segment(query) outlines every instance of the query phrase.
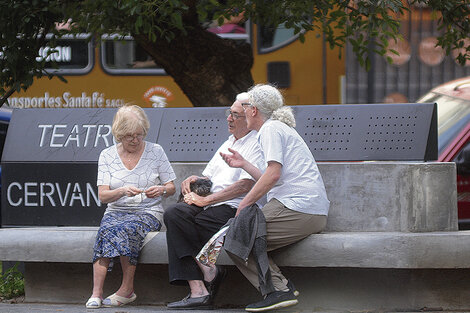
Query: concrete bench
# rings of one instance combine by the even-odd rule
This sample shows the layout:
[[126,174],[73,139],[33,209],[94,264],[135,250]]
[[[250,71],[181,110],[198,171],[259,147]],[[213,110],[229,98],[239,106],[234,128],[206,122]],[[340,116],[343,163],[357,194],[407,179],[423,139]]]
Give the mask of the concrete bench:
[[[299,307],[311,310],[381,309],[402,310],[414,310],[426,307],[457,310],[470,309],[470,299],[465,295],[470,286],[467,278],[470,255],[470,232],[457,230],[455,163],[394,162],[323,162],[319,165],[331,203],[330,213],[326,230],[321,234],[312,235],[298,243],[276,251],[273,255],[287,276],[292,279],[301,293]],[[0,229],[0,259],[6,261],[25,261],[26,301],[55,302],[85,302],[91,291],[92,282],[91,257],[97,227],[33,227]],[[166,239],[164,231],[151,234],[152,238],[143,248],[136,278],[136,292],[139,296],[137,304],[160,304],[183,297],[188,289],[168,285]],[[234,266],[229,266],[229,276],[223,285],[217,300],[218,305],[244,305],[258,299],[258,294],[238,272]],[[178,178],[177,184],[188,175],[201,173],[206,163],[172,163]],[[112,292],[119,285],[120,271],[114,270],[106,283],[106,292]],[[226,265],[233,265],[223,252],[217,262]],[[167,200],[167,205],[175,201],[176,195]]]
[[[470,233],[457,230],[456,168],[453,163],[421,162],[435,160],[437,156],[437,110],[434,104],[376,104],[372,105],[340,105],[296,106],[297,129],[318,161],[331,204],[327,227],[324,233],[310,236],[297,243],[274,252],[273,256],[287,277],[291,278],[301,293],[299,309],[316,310],[397,310],[441,309],[466,310],[470,308],[468,269]],[[26,301],[84,303],[90,294],[92,286],[92,250],[97,227],[103,213],[96,195],[96,164],[100,151],[114,143],[110,129],[114,110],[80,109],[14,110],[2,158],[2,204],[1,225],[0,234],[0,261],[24,261]],[[162,145],[177,174],[176,186],[187,176],[201,173],[205,165],[228,135],[224,112],[226,108],[147,109],[152,126],[146,139]],[[187,288],[169,285],[165,231],[150,234],[142,251],[136,277],[137,304],[161,304],[180,299],[187,294]],[[228,266],[229,276],[221,288],[216,303],[221,306],[242,306],[260,299],[259,295],[233,265],[223,252],[218,262]],[[120,269],[109,273],[105,286],[105,295],[114,292],[120,284]],[[176,195],[166,201],[166,205],[176,201]],[[71,227],[48,227],[66,224]]]

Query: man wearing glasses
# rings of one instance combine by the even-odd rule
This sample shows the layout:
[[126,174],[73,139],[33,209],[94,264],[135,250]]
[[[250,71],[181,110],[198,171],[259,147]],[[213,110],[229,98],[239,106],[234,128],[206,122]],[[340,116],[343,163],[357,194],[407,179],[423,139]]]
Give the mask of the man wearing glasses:
[[[229,167],[222,158],[220,153],[228,153],[230,149],[236,150],[260,169],[264,169],[265,165],[264,158],[257,140],[257,132],[248,130],[243,107],[241,103],[248,102],[248,93],[242,93],[237,96],[236,100],[226,113],[229,131],[231,135],[217,151],[204,170],[201,177],[193,175],[184,180],[181,185],[181,191],[184,196],[184,201],[169,207],[164,214],[164,219],[167,229],[167,240],[169,260],[169,278],[171,284],[190,285],[190,295],[179,301],[168,303],[168,309],[206,309],[211,307],[221,281],[225,275],[225,271],[221,266],[209,267],[196,262],[195,257],[207,241],[235,214],[240,202],[255,183],[254,179],[242,169]],[[199,196],[190,190],[190,183],[202,178],[212,180],[211,194],[205,197]]]

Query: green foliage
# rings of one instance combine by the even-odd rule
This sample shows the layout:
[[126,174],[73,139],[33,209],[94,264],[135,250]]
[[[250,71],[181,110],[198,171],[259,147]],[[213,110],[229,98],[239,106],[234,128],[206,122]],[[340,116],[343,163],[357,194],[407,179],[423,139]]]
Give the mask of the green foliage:
[[0,298],[9,299],[24,295],[24,281],[22,273],[18,271],[16,263],[12,268],[8,269],[3,275],[0,271]]
[[[64,17],[62,13],[63,1],[58,0],[54,1],[45,0],[23,1],[5,0],[0,2],[0,70],[0,96],[8,95],[15,91],[25,90],[32,84],[33,78],[47,75],[51,77],[51,74],[44,72],[45,60],[38,60],[38,49],[45,44],[45,35],[48,33],[54,34],[50,42],[54,44],[55,39],[59,32],[55,30],[53,23],[63,21]],[[52,49],[49,53],[54,53]]]
[[[207,27],[210,21],[217,21],[220,25],[224,20],[242,13],[255,24],[271,26],[283,24],[288,28],[292,28],[303,43],[306,39],[305,33],[311,31],[323,36],[330,47],[343,49],[348,41],[360,63],[368,68],[370,50],[383,56],[387,53],[390,39],[398,39],[400,23],[396,15],[400,15],[409,10],[408,5],[418,4],[427,6],[432,9],[442,33],[437,42],[448,53],[457,48],[461,48],[458,60],[462,63],[470,59],[470,46],[465,41],[470,34],[470,6],[467,0],[321,0],[253,0],[249,1],[243,0],[114,0],[2,0],[0,4],[0,85],[0,105],[13,92],[28,88],[35,78],[53,75],[44,72],[45,60],[36,59],[38,48],[44,45],[46,33],[53,34],[49,45],[53,48],[55,39],[66,33],[90,32],[97,35],[113,33],[143,37],[154,43],[152,55],[158,55],[158,42],[164,40],[170,42],[175,38],[185,35],[193,29]],[[73,20],[72,29],[59,31],[55,29],[55,23],[68,21]],[[175,51],[175,54],[185,55],[186,51]],[[214,41],[222,40],[214,36]]]
[[[396,17],[408,10],[407,2],[427,5],[443,15],[438,21],[441,28],[444,32],[438,43],[449,52],[470,35],[469,5],[459,0],[413,0],[409,1],[395,0],[327,0],[323,1],[307,0],[290,1],[284,0],[253,0],[248,2],[244,0],[228,0],[224,1],[212,0],[187,1],[183,0],[122,0],[118,1],[98,0],[76,1],[72,17],[81,27],[81,31],[100,33],[117,32],[123,34],[145,34],[152,41],[164,40],[171,41],[175,36],[184,35],[192,27],[197,27],[211,21],[216,21],[220,24],[241,12],[255,24],[271,26],[284,24],[286,28],[292,28],[295,34],[299,34],[300,41],[304,42],[306,32],[311,31],[324,34],[330,48],[338,47],[342,50],[348,41],[362,66],[368,63],[370,48],[373,44],[375,53],[383,55],[387,53],[389,39],[399,39],[400,22]],[[470,54],[460,56],[461,60],[470,59]]]
[[417,0],[413,2],[425,3],[432,8],[436,16],[438,16],[437,12],[441,13],[438,19],[438,29],[442,32],[442,36],[438,36],[438,45],[442,46],[448,55],[453,49],[459,49],[459,54],[457,59],[460,64],[464,64],[470,60],[470,46],[468,42],[470,35],[470,4],[468,0],[464,1],[460,0],[431,0],[425,1],[421,0]]
[[150,40],[155,42],[157,39],[171,41],[175,36],[177,32],[185,33],[186,29],[189,25],[187,21],[190,15],[190,7],[186,6],[186,1],[174,0],[122,0],[118,1],[98,0],[85,0],[81,1],[75,1],[67,7],[68,16],[73,20],[76,27],[73,32],[91,32],[99,35],[107,33],[117,33],[123,35],[133,34],[136,35],[142,34],[147,36]]

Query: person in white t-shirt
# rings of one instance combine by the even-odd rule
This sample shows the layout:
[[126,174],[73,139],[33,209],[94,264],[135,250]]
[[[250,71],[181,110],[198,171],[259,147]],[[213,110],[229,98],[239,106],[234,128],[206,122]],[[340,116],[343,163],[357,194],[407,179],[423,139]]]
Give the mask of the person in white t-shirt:
[[[117,143],[101,152],[98,163],[98,169],[97,182],[100,201],[108,204],[97,234],[93,250],[93,290],[91,298],[86,303],[87,308],[111,307],[124,305],[133,302],[136,298],[134,291],[134,279],[138,257],[145,237],[149,231],[156,231],[161,228],[163,211],[162,204],[162,197],[166,197],[175,193],[175,186],[173,182],[176,178],[175,174],[161,145],[144,141],[150,126],[147,116],[141,107],[133,105],[121,107],[115,114],[112,126],[112,131]],[[103,287],[107,271],[112,267],[112,259],[119,257],[123,274],[121,286],[115,293],[102,300]]]
[[[267,166],[265,171],[260,170],[256,165],[247,160],[234,149],[222,156],[227,164],[233,167],[245,169],[257,182],[240,203],[238,207],[237,216],[242,209],[249,209],[251,205],[266,194],[268,202],[262,209],[266,219],[267,229],[267,250],[271,251],[298,241],[312,234],[321,232],[326,225],[329,203],[323,181],[314,158],[307,145],[295,129],[295,119],[291,108],[284,105],[284,100],[279,90],[273,86],[260,84],[253,87],[248,91],[250,97],[249,101],[242,103],[246,117],[248,128],[258,131],[258,138]],[[272,279],[276,291],[268,294],[263,300],[247,306],[245,310],[258,312],[294,305],[298,302],[295,295],[296,291],[292,283],[284,277],[276,264],[269,258]],[[259,285],[257,269],[254,262],[250,260],[246,263],[234,255],[230,255],[232,259],[239,269],[257,289]]]
[[[225,269],[220,266],[206,266],[197,261],[195,257],[205,244],[228,220],[234,216],[241,200],[256,182],[244,169],[228,167],[219,153],[228,153],[228,149],[236,149],[243,157],[262,169],[265,164],[260,147],[256,138],[257,132],[248,129],[241,102],[248,100],[248,95],[244,93],[238,95],[236,100],[226,113],[229,131],[231,135],[216,152],[202,173],[202,177],[190,176],[181,183],[181,190],[184,197],[184,201],[171,206],[166,209],[164,215],[164,221],[167,228],[167,241],[169,261],[169,279],[171,284],[182,285],[189,285],[190,291],[188,296],[179,301],[171,302],[166,306],[170,309],[206,309],[211,308],[220,283],[225,275]],[[198,195],[190,190],[190,183],[198,179],[208,179],[212,181],[211,194],[204,197]]]

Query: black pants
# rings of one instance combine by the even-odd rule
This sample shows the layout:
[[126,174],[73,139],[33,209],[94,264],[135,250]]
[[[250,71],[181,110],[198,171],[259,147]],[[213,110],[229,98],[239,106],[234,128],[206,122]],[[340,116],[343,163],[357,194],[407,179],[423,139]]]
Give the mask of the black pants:
[[205,210],[199,207],[181,202],[167,208],[164,214],[164,222],[167,228],[166,236],[167,240],[169,263],[169,280],[171,284],[187,284],[187,280],[203,280],[203,275],[194,259],[205,244],[229,219],[235,215],[236,209],[226,205],[222,205],[210,207]]

